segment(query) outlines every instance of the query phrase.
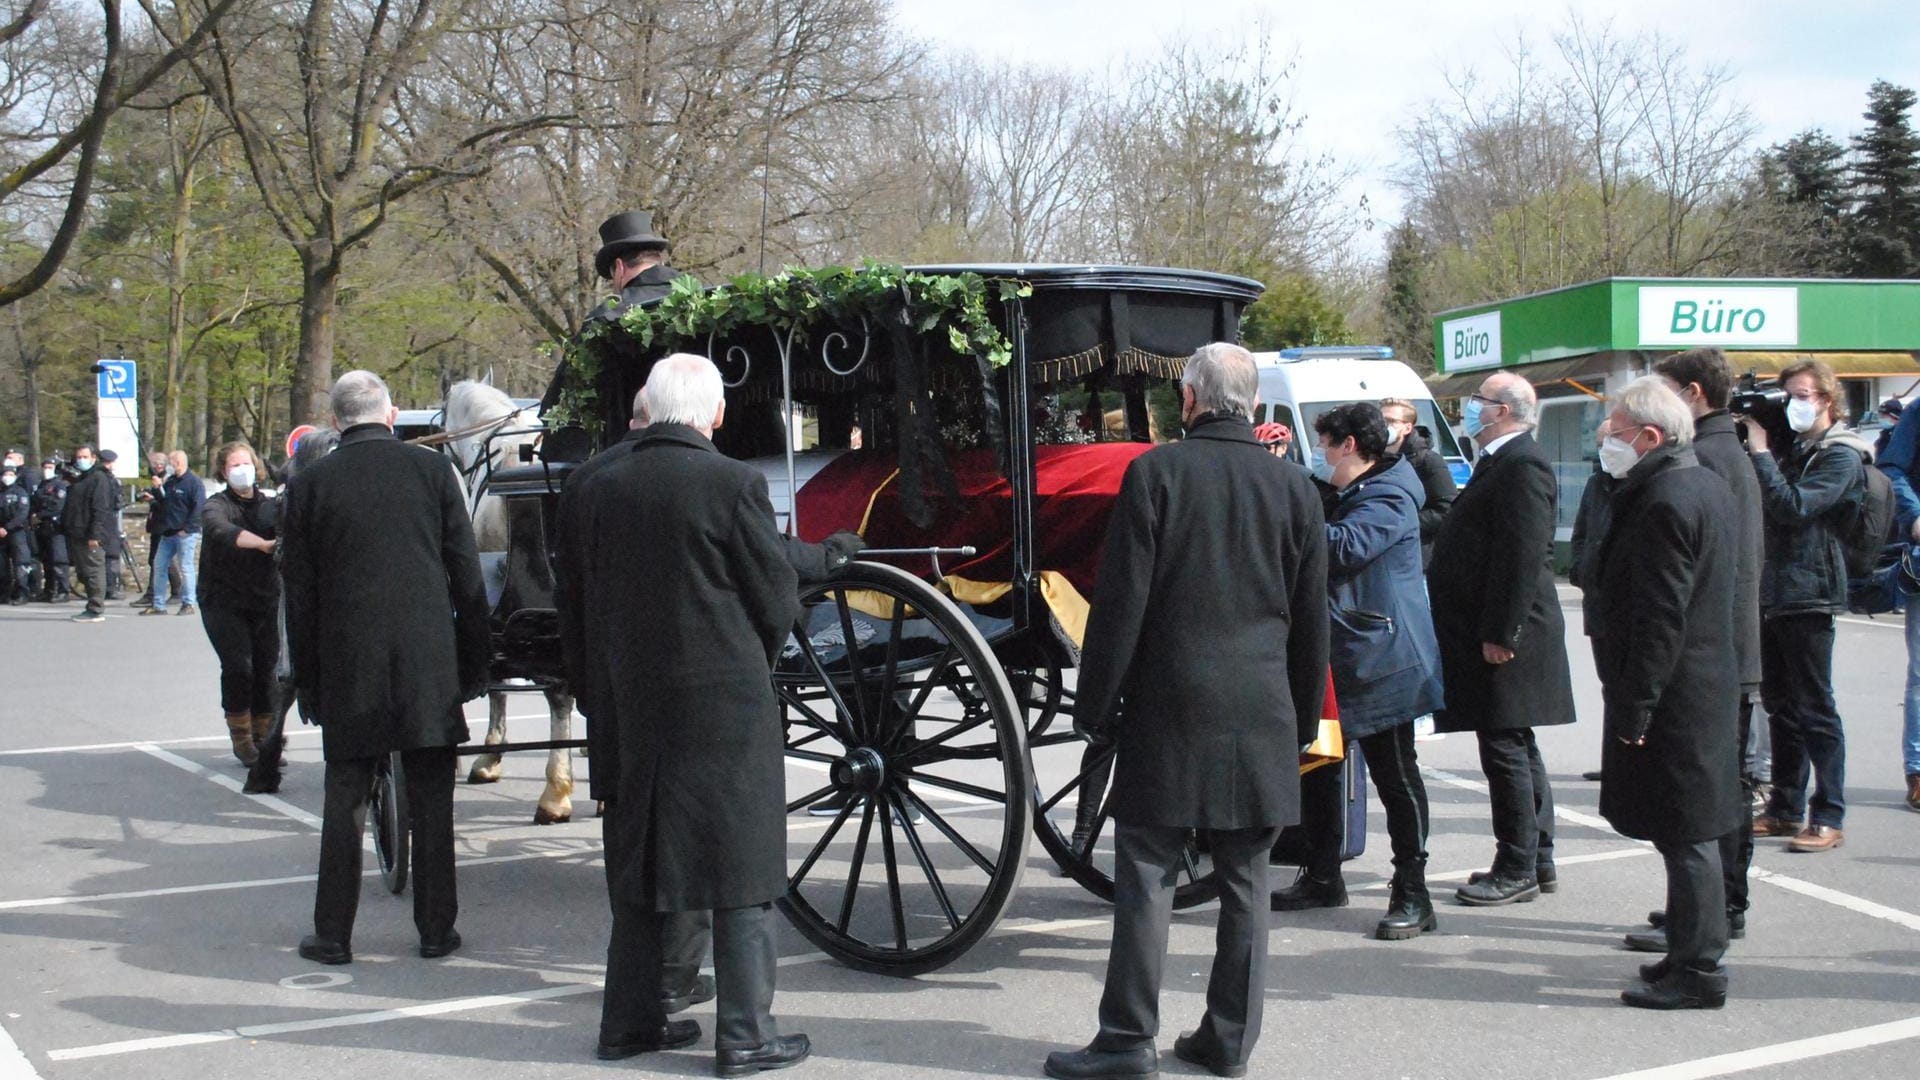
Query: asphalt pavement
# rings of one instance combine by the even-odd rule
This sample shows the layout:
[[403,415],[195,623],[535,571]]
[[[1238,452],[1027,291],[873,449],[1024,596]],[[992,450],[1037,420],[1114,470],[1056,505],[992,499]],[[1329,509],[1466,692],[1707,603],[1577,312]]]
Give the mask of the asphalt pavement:
[[[295,733],[285,785],[277,797],[242,796],[217,703],[216,662],[196,619],[139,617],[119,604],[101,626],[69,623],[73,607],[0,608],[0,878],[0,1077],[300,1078],[711,1075],[712,1004],[691,1010],[706,1032],[696,1048],[605,1064],[593,1058],[608,919],[597,825],[583,791],[571,824],[533,826],[543,756],[509,757],[505,781],[456,791],[463,950],[445,960],[419,960],[408,901],[367,878],[349,967],[318,968],[292,951],[310,923],[320,795],[317,734]],[[1780,839],[1760,842],[1748,936],[1730,951],[1731,1000],[1721,1012],[1646,1013],[1617,1002],[1643,960],[1619,943],[1662,898],[1662,872],[1651,849],[1613,835],[1596,816],[1598,785],[1578,779],[1599,762],[1598,690],[1572,601],[1568,605],[1582,723],[1540,732],[1559,808],[1561,891],[1532,903],[1478,910],[1450,903],[1450,888],[1491,860],[1487,807],[1472,739],[1457,735],[1418,744],[1433,804],[1431,873],[1441,902],[1439,933],[1403,943],[1372,940],[1389,872],[1383,814],[1372,806],[1367,852],[1348,866],[1351,907],[1275,916],[1264,1032],[1250,1075],[1379,1078],[1843,1077],[1912,1080],[1920,1033],[1920,816],[1904,808],[1898,742],[1905,650],[1898,620],[1843,620],[1834,665],[1849,744],[1847,845],[1829,854],[1793,855]],[[1110,926],[1107,906],[1056,876],[1036,843],[1010,911],[996,932],[955,964],[911,980],[850,971],[785,932],[777,1011],[785,1030],[810,1033],[817,1053],[794,1077],[1038,1076],[1047,1051],[1080,1045],[1093,1033]],[[1169,1049],[1202,1012],[1214,912],[1205,907],[1175,915],[1163,997],[1163,1073],[1194,1075]],[[513,738],[546,737],[538,697],[515,700]]]

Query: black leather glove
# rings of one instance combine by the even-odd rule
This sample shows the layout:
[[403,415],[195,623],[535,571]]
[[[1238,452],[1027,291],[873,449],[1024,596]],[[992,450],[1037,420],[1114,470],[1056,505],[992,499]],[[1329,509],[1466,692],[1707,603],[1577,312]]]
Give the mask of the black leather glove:
[[296,686],[294,692],[299,715],[303,723],[318,726],[322,723],[318,713],[318,687]]
[[1094,747],[1101,748],[1111,747],[1117,742],[1112,726],[1088,724],[1076,720],[1073,726],[1074,731]]
[[859,551],[864,550],[868,545],[858,534],[850,531],[841,531],[828,536],[821,544],[825,551],[825,567],[830,572],[838,570],[847,565]]

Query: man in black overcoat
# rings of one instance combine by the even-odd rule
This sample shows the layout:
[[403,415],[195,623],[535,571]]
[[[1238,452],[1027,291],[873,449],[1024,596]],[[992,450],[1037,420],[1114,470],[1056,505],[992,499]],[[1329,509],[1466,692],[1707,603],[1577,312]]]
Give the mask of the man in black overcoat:
[[[1726,481],[1733,498],[1733,532],[1737,554],[1733,595],[1734,643],[1739,681],[1739,729],[1737,750],[1743,766],[1752,735],[1752,715],[1761,679],[1759,580],[1764,551],[1764,516],[1757,476],[1728,409],[1734,382],[1733,368],[1722,349],[1702,348],[1669,356],[1655,365],[1655,373],[1666,378],[1689,409],[1694,421],[1693,451],[1701,466]],[[1730,937],[1743,938],[1750,895],[1748,878],[1754,849],[1752,817],[1742,813],[1740,823],[1719,842]],[[1627,934],[1627,945],[1642,951],[1665,952],[1664,911],[1648,913],[1654,928]],[[1754,780],[1742,767],[1742,787],[1751,802]]]
[[323,963],[347,963],[360,890],[365,811],[378,761],[398,750],[411,820],[414,912],[422,957],[444,956],[459,946],[451,816],[456,746],[469,739],[462,704],[485,693],[491,648],[487,604],[472,528],[458,478],[444,456],[397,441],[390,428],[397,415],[383,381],[368,371],[353,371],[337,380],[330,399],[340,438],[337,450],[304,469],[287,488],[278,543],[285,586],[288,645],[302,716],[321,725],[326,769],[323,825],[313,932],[300,943],[301,956]]
[[678,354],[657,361],[645,385],[652,422],[637,440],[607,452],[617,455],[583,486],[571,511],[572,540],[586,668],[605,673],[604,700],[593,702],[617,726],[618,786],[608,809],[609,849],[608,871],[614,910],[598,1054],[608,1059],[688,1045],[700,1037],[694,1020],[669,1021],[660,1001],[662,921],[674,913],[712,910],[717,991],[716,1072],[730,1077],[793,1064],[811,1052],[806,1035],[780,1035],[771,1013],[777,958],[770,903],[787,891],[784,741],[771,679],[772,665],[798,614],[798,578],[775,524],[765,482],[757,470],[719,455],[709,437],[725,416],[719,371],[704,357]]
[[1738,730],[1739,674],[1734,609],[1738,554],[1734,497],[1721,477],[1699,466],[1691,448],[1692,416],[1667,382],[1658,375],[1638,379],[1619,395],[1608,418],[1603,464],[1621,483],[1612,496],[1612,520],[1601,543],[1597,617],[1592,639],[1605,704],[1600,813],[1624,836],[1653,842],[1667,870],[1666,957],[1641,969],[1647,984],[1622,993],[1625,1004],[1654,1009],[1719,1008],[1725,1001],[1726,977],[1720,962],[1729,938],[1720,842],[1747,813],[1740,785]]
[[588,321],[614,321],[630,307],[666,296],[679,273],[664,263],[668,240],[654,231],[651,213],[643,211],[632,211],[613,215],[598,227],[602,243],[595,256],[595,270],[600,277],[610,280],[618,295],[607,299],[589,314]]
[[1428,585],[1444,676],[1447,706],[1436,718],[1436,731],[1475,733],[1488,786],[1497,851],[1491,870],[1474,875],[1455,895],[1460,902],[1481,907],[1529,900],[1555,888],[1552,793],[1532,728],[1575,720],[1562,614],[1552,569],[1556,483],[1549,457],[1531,435],[1538,413],[1532,385],[1510,372],[1489,376],[1465,406],[1465,428],[1479,448],[1471,481],[1461,491],[1437,536],[1428,570]]
[[1197,1030],[1176,1040],[1175,1055],[1224,1075],[1242,1075],[1261,1028],[1268,921],[1267,855],[1281,827],[1299,820],[1298,752],[1322,713],[1328,667],[1325,527],[1320,497],[1305,471],[1268,453],[1251,435],[1258,379],[1251,355],[1239,346],[1215,343],[1193,354],[1182,378],[1184,441],[1150,450],[1129,465],[1111,518],[1093,594],[1078,685],[1076,724],[1091,739],[1118,745],[1108,809],[1115,826],[1115,924],[1097,1037],[1085,1049],[1048,1055],[1046,1074],[1063,1078],[1128,1077],[1156,1072],[1159,996],[1176,872],[1191,830],[1207,830],[1221,891],[1219,925],[1205,1014]]

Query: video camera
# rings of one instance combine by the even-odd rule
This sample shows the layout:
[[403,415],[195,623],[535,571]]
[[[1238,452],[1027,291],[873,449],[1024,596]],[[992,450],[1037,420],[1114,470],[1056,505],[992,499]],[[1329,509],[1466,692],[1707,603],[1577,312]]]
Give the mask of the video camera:
[[[1756,372],[1750,371],[1739,378],[1729,402],[1729,412],[1737,417],[1748,417],[1767,430],[1771,444],[1778,447],[1791,446],[1794,434],[1786,419],[1786,407],[1790,396],[1777,379],[1760,379]],[[1743,444],[1746,438],[1745,429],[1738,429]]]

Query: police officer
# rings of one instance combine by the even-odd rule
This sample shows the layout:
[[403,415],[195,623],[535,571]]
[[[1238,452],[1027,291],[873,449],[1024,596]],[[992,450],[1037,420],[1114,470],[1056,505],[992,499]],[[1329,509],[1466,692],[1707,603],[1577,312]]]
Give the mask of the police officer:
[[32,493],[19,477],[23,467],[16,459],[19,455],[9,455],[4,466],[0,468],[0,600],[15,605],[24,604],[29,596],[32,563],[31,534],[31,515]]
[[32,495],[31,510],[36,553],[41,571],[37,601],[59,603],[70,600],[68,577],[69,560],[65,540],[60,527],[69,482],[62,477],[58,460],[53,457],[42,461],[41,478]]

